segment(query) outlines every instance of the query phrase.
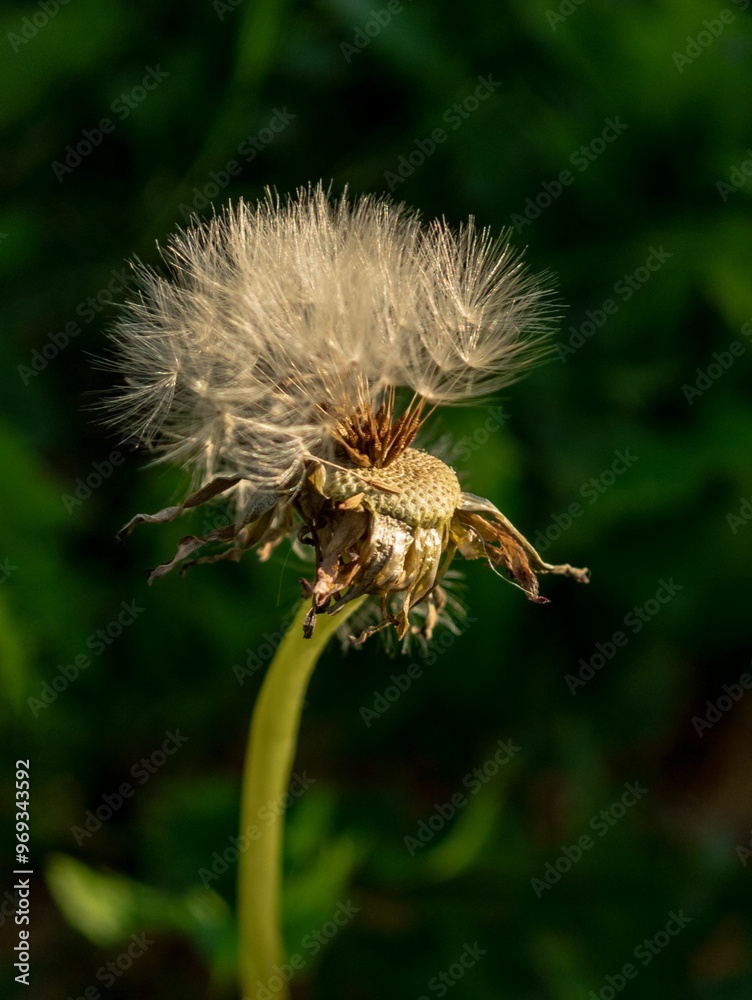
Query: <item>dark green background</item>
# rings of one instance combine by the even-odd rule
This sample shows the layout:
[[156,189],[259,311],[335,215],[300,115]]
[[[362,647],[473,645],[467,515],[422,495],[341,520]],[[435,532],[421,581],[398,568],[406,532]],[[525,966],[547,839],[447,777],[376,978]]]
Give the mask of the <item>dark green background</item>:
[[[343,53],[382,3],[251,1],[217,12],[210,2],[146,4],[71,0],[24,42],[16,39],[40,5],[6,6],[0,32],[0,107],[4,136],[0,263],[5,284],[1,401],[0,632],[3,824],[9,834],[14,760],[30,757],[33,813],[32,984],[26,998],[76,997],[97,983],[104,997],[234,997],[232,949],[235,865],[204,890],[197,874],[235,833],[243,745],[261,671],[239,686],[233,670],[289,615],[304,568],[281,547],[271,563],[220,564],[146,587],[141,570],[168,557],[177,539],[203,521],[143,530],[118,548],[113,533],[135,511],[157,509],[183,496],[185,477],[120,448],[121,464],[81,504],[64,501],[118,446],[86,409],[113,377],[91,367],[115,310],[89,315],[86,304],[135,253],[148,262],[211,179],[235,159],[242,169],[211,201],[260,197],[266,184],[285,192],[320,178],[356,193],[388,191],[390,172],[438,127],[447,137],[393,193],[425,213],[502,229],[567,168],[574,178],[534,221],[513,234],[534,268],[556,271],[566,309],[561,343],[610,297],[619,310],[563,361],[556,356],[500,400],[508,419],[488,434],[483,408],[440,413],[430,431],[454,436],[465,488],[492,499],[532,539],[579,501],[583,510],[545,555],[592,568],[590,588],[546,578],[547,607],[535,606],[480,564],[467,565],[463,594],[473,621],[382,717],[366,727],[361,713],[414,658],[388,660],[376,641],[344,657],[333,647],[317,668],[305,713],[297,765],[316,781],[289,811],[287,911],[290,951],[349,898],[360,911],[306,967],[296,998],[440,997],[429,982],[475,942],[488,953],[449,991],[452,998],[586,1000],[631,961],[640,971],[623,994],[643,998],[742,998],[752,987],[750,872],[738,855],[752,827],[752,694],[699,736],[692,721],[750,668],[749,523],[728,521],[752,495],[749,322],[752,179],[734,173],[740,190],[718,189],[752,154],[751,14],[731,2],[734,19],[695,59],[675,59],[725,9],[691,0],[625,3],[586,0],[560,23],[542,2],[405,3],[362,51]],[[501,738],[522,749],[413,859],[403,843],[487,759]],[[34,699],[132,599],[144,612],[51,705],[32,713]],[[595,845],[539,899],[530,883],[586,832]],[[564,679],[621,629],[629,642],[574,695]],[[129,779],[136,794],[78,846],[72,829]],[[129,772],[178,727],[189,741],[141,787]],[[56,177],[52,164],[108,116],[115,127],[77,168]],[[95,976],[142,931],[155,942],[109,990]],[[633,953],[681,908],[692,921],[645,967]],[[649,790],[602,838],[589,824],[636,780]],[[624,622],[631,609],[653,599],[662,578],[681,588],[636,635]],[[661,246],[671,256],[628,301],[613,288]],[[170,75],[122,120],[111,106],[140,83],[150,66]],[[579,491],[611,466],[617,449],[638,459],[592,504]],[[690,404],[685,389],[735,340],[745,348]],[[280,112],[295,116],[249,163],[237,149]],[[444,116],[490,74],[497,87],[456,129]],[[31,361],[71,321],[82,331],[37,373]],[[628,127],[590,163],[577,156],[616,117]],[[0,930],[5,989],[16,930],[6,917]],[[10,835],[0,858],[3,892],[12,885]]]

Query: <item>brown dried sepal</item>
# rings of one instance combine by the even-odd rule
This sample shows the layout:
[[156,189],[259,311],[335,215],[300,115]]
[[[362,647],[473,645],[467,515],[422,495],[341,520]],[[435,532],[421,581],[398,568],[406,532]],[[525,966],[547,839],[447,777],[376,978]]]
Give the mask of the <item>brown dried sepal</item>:
[[[246,551],[255,545],[259,545],[259,556],[261,560],[267,559],[275,547],[293,529],[293,515],[289,506],[280,510],[276,507],[270,507],[258,516],[240,525],[236,524],[225,526],[201,536],[187,535],[180,540],[174,557],[147,572],[147,581],[150,585],[154,580],[167,574],[180,565],[180,574],[184,575],[187,570],[196,564],[211,563],[226,559],[238,561]],[[117,533],[116,540],[124,540],[139,523],[169,523],[176,520],[185,510],[199,506],[230,489],[241,480],[240,476],[216,478],[187,497],[182,504],[166,508],[154,514],[137,514]],[[220,552],[183,562],[187,557],[211,542],[223,543],[226,547]]]
[[467,559],[486,558],[495,566],[502,566],[533,602],[541,604],[549,603],[549,599],[539,594],[538,578],[537,574],[550,573],[569,576],[581,583],[589,583],[589,570],[565,564],[555,565],[546,563],[527,540],[501,512],[494,510],[489,503],[484,509],[485,516],[478,511],[458,509],[452,520],[452,535],[461,554]]
[[187,509],[201,505],[218,495],[228,490],[239,482],[242,477],[237,475],[228,477],[218,477],[190,495],[179,505],[166,508],[153,515],[140,513],[136,515],[119,530],[116,536],[117,541],[123,541],[139,523],[168,523],[174,521]]

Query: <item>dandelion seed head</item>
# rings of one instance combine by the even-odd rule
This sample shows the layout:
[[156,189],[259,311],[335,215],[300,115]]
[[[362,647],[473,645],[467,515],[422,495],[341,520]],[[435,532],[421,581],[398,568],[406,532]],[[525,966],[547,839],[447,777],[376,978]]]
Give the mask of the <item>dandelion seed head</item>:
[[257,489],[275,490],[298,480],[306,455],[329,457],[332,424],[359,404],[377,411],[386,393],[396,389],[438,405],[464,402],[500,389],[518,377],[543,347],[554,311],[547,287],[525,273],[507,246],[469,223],[456,233],[443,221],[424,226],[415,213],[382,197],[331,200],[319,184],[284,202],[272,194],[255,207],[242,202],[211,220],[179,232],[163,251],[169,274],[139,268],[139,296],[131,301],[114,334],[125,387],[112,405],[113,421],[141,443],[156,447],[164,459],[194,469],[198,483],[233,470]]
[[166,460],[191,469],[197,490],[181,507],[134,518],[125,531],[140,521],[163,521],[225,492],[236,506],[236,525],[183,541],[176,557],[152,573],[158,577],[209,541],[230,545],[221,555],[200,557],[196,562],[237,557],[254,545],[264,558],[290,532],[314,549],[318,571],[311,587],[313,613],[333,613],[362,593],[382,599],[382,625],[394,623],[401,638],[409,631],[408,611],[425,602],[425,633],[446,604],[438,585],[455,551],[500,563],[537,600],[536,577],[547,565],[494,515],[474,511],[450,467],[412,445],[421,424],[435,407],[473,402],[512,383],[548,350],[556,310],[548,276],[531,276],[507,241],[469,222],[454,231],[443,219],[425,225],[413,211],[384,197],[331,198],[319,183],[283,200],[271,192],[255,207],[241,201],[214,218],[179,231],[162,252],[168,273],[137,266],[138,289],[113,332],[117,367],[125,382],[110,404],[110,423]]

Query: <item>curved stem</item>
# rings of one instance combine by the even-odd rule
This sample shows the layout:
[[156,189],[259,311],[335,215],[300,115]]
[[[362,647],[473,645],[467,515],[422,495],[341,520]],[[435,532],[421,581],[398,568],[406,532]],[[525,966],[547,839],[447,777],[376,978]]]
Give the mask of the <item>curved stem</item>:
[[281,852],[285,810],[275,807],[284,800],[290,782],[304,697],[310,677],[321,653],[334,632],[361,604],[364,598],[353,600],[337,616],[319,615],[311,639],[303,638],[303,623],[310,604],[303,602],[281,643],[268,669],[253,712],[242,783],[240,841],[238,901],[241,984],[245,1000],[253,1000],[261,982],[278,1000],[288,1000],[287,985],[272,990],[268,984],[285,960],[280,915]]

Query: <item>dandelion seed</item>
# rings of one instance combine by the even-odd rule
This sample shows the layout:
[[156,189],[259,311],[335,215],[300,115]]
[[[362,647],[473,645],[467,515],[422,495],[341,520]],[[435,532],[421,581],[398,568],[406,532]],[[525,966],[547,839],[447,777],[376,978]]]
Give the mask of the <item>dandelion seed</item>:
[[[381,607],[379,623],[364,629],[357,641],[391,624],[401,640],[411,628],[429,637],[446,601],[440,584],[456,552],[468,559],[485,558],[541,604],[537,574],[557,572],[587,583],[588,570],[547,564],[491,502],[463,492],[454,471],[440,459],[413,446],[420,427],[437,406],[466,404],[511,383],[545,352],[556,311],[540,279],[529,275],[505,239],[495,240],[471,221],[455,233],[443,220],[424,225],[413,212],[384,198],[331,199],[319,184],[284,202],[270,193],[256,208],[241,202],[210,221],[177,233],[163,254],[171,270],[169,278],[140,267],[140,291],[113,332],[125,385],[110,404],[112,422],[138,443],[159,450],[161,460],[179,463],[193,471],[195,491],[178,506],[134,517],[119,533],[124,538],[139,522],[164,523],[221,495],[233,498],[235,523],[181,541],[174,557],[151,572],[150,582],[177,567],[238,558],[254,546],[265,560],[286,536],[315,552],[315,574],[306,587],[312,604],[304,629],[310,634],[320,613],[334,614],[360,595],[372,595]],[[211,542],[223,548],[185,561]],[[422,605],[421,626],[409,614]]]

